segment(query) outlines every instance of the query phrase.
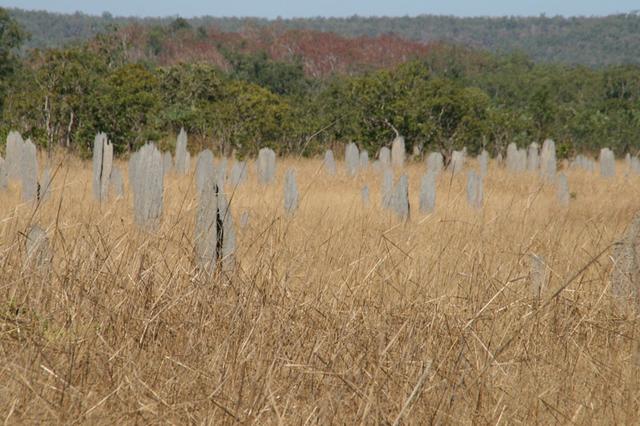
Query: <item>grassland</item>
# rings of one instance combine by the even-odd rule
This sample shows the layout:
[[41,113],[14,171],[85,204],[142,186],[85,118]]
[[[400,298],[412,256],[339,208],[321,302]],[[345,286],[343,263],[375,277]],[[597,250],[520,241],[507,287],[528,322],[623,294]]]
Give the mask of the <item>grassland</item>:
[[[424,164],[409,165],[412,218],[404,224],[379,208],[381,175],[371,170],[352,180],[342,173],[332,179],[323,174],[321,161],[287,159],[279,162],[276,185],[260,188],[252,167],[248,182],[232,193],[231,204],[237,225],[243,211],[249,211],[249,224],[238,230],[237,271],[212,277],[200,273],[194,264],[193,232],[196,204],[193,176],[167,176],[163,224],[150,234],[134,226],[131,195],[99,205],[92,200],[90,163],[59,157],[52,197],[40,206],[22,203],[16,185],[0,194],[0,414],[5,423],[178,424],[555,424],[632,424],[638,422],[640,387],[637,315],[631,302],[615,300],[610,292],[611,244],[620,236],[640,206],[640,176],[624,176],[625,165],[618,163],[618,177],[607,180],[582,171],[567,171],[573,199],[567,209],[557,205],[555,189],[528,172],[513,176],[492,162],[485,183],[485,207],[479,212],[466,206],[465,174],[439,176],[436,213],[418,214],[418,187]],[[54,255],[50,271],[25,266],[25,235],[31,222],[47,229]],[[296,216],[283,214],[282,178],[287,167],[296,167],[301,200]],[[532,253],[545,258],[547,276],[540,298],[532,297],[530,260]],[[369,183],[372,207],[362,208],[359,189]]]

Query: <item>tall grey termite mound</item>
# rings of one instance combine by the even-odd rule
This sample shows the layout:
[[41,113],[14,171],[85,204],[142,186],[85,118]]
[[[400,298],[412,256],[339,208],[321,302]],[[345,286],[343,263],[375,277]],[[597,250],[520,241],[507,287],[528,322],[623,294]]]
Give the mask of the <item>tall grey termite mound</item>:
[[122,198],[124,195],[124,181],[121,173],[119,169],[114,166],[111,171],[111,176],[110,181],[111,189],[117,198]]
[[257,167],[258,177],[261,184],[267,185],[272,183],[275,178],[276,164],[276,155],[274,151],[268,148],[263,148],[259,150],[257,162]]
[[327,174],[331,176],[337,175],[336,174],[337,170],[334,156],[333,151],[329,149],[325,152],[324,161],[324,168]]
[[522,172],[526,171],[527,167],[527,150],[523,148],[518,150],[518,157],[517,155],[518,162],[518,172]]
[[162,215],[163,205],[164,174],[163,169],[163,160],[162,155],[153,143],[146,143],[130,160],[130,176],[133,195],[135,220],[138,225],[147,228],[157,225]]
[[481,209],[483,202],[483,181],[481,177],[473,170],[468,172],[467,181],[467,199],[470,206],[476,209]]
[[506,162],[507,170],[513,172],[517,171],[517,166],[518,160],[517,162],[518,150],[516,143],[511,143],[507,146],[506,157]]
[[600,166],[600,173],[602,177],[615,177],[615,157],[613,152],[608,148],[603,148],[600,152],[599,160]]
[[453,175],[457,174],[463,170],[465,160],[465,156],[463,151],[453,151],[451,157],[450,170]]
[[540,165],[539,150],[539,145],[535,142],[530,144],[528,149],[527,156],[527,171],[534,171],[538,170]]
[[213,153],[207,149],[198,154],[196,164],[195,177],[197,194],[201,194],[210,182],[217,182],[216,175],[214,168],[214,158]]
[[215,169],[216,171],[216,180],[219,186],[222,188],[224,187],[226,180],[227,163],[227,159],[226,158],[222,158],[218,163]]
[[635,308],[640,307],[640,295],[639,291],[640,283],[640,214],[637,213],[621,239],[614,244],[612,256],[613,268],[611,275],[611,285],[614,296],[624,300],[631,299]]
[[128,169],[127,167],[128,174],[129,186],[131,191],[135,191],[134,190],[133,188],[136,181],[136,177],[135,177],[138,158],[139,158],[139,152],[137,151],[132,154],[131,155],[128,162]]
[[408,184],[408,176],[405,174],[400,177],[393,191],[392,202],[392,208],[396,215],[402,220],[408,220],[410,215],[409,195],[408,193],[409,189]]
[[433,152],[428,155],[427,160],[427,172],[431,172],[436,176],[443,170],[444,166],[444,162],[442,154],[438,152]]
[[298,198],[299,198],[296,180],[295,171],[292,169],[288,169],[285,174],[284,191],[284,208],[286,213],[290,215],[294,214],[298,207]]
[[36,146],[28,138],[22,146],[20,157],[20,177],[22,188],[22,199],[26,201],[36,200],[38,193],[38,166]]
[[189,154],[187,148],[187,143],[188,139],[186,131],[182,128],[177,138],[175,152],[175,168],[178,174],[186,175],[189,169],[189,161],[190,163]]
[[35,146],[29,138],[25,142],[18,132],[11,131],[7,138],[5,166],[7,179],[19,179],[22,191],[21,195],[24,201],[28,201],[35,200],[39,194],[38,187],[38,168],[37,151]]
[[631,156],[629,163],[629,167],[630,171],[639,176],[640,172],[640,160],[637,156],[633,156],[632,158]]
[[221,244],[222,252],[222,267],[223,271],[228,271],[233,269],[235,265],[235,259],[236,241],[235,228],[229,202],[223,190],[220,190],[218,194],[218,209],[219,221],[222,225],[222,234],[217,237],[223,240]]
[[510,143],[507,148],[507,155],[506,159],[507,169],[512,172],[519,173],[525,171],[527,167],[527,151],[523,149],[518,149],[515,143]]
[[21,176],[20,171],[22,151],[24,142],[20,133],[14,131],[10,131],[7,137],[6,146],[6,159],[8,179],[20,179]]
[[391,151],[386,147],[382,147],[380,150],[378,158],[380,164],[383,169],[389,167],[391,164]]
[[247,165],[246,161],[236,161],[231,169],[230,178],[230,183],[234,188],[239,186],[244,183],[247,179]]
[[234,257],[236,242],[235,231],[229,203],[225,195],[214,179],[209,179],[198,193],[198,203],[196,214],[195,234],[194,238],[197,264],[207,273],[212,273],[218,268],[229,270],[233,268],[235,262]]
[[4,159],[0,156],[0,190],[6,189],[6,188],[8,184],[8,173],[7,166],[8,166]]
[[170,152],[166,151],[163,155],[163,172],[165,175],[170,172],[173,166],[173,160]]
[[366,185],[362,187],[361,192],[361,198],[362,204],[364,208],[368,208],[370,205],[370,193],[368,185]]
[[391,161],[393,166],[400,168],[404,166],[406,151],[404,138],[401,136],[397,136],[392,143],[391,154]]
[[393,183],[394,177],[393,172],[390,168],[386,168],[383,172],[382,182],[381,189],[381,204],[382,208],[387,210],[392,208],[393,190]]
[[540,168],[541,176],[548,181],[552,181],[556,178],[557,164],[555,143],[552,139],[548,139],[544,141],[542,149],[540,156]]
[[594,173],[595,169],[595,164],[594,160],[583,155],[577,155],[572,164],[572,168],[579,168],[585,171]]
[[420,194],[419,198],[420,202],[419,208],[421,213],[427,214],[433,212],[435,208],[436,202],[436,173],[432,171],[428,171],[421,179]]
[[32,268],[41,270],[46,268],[51,264],[52,257],[49,240],[45,231],[37,225],[32,225],[27,234],[26,241],[26,248],[27,258],[25,264]]
[[349,176],[356,176],[358,172],[360,159],[359,158],[359,151],[357,146],[353,143],[346,144],[345,153],[345,161],[347,172]]
[[369,158],[368,153],[365,149],[360,152],[359,161],[359,165],[360,169],[364,171],[368,168],[369,162]]
[[565,206],[569,205],[570,199],[570,194],[569,190],[568,181],[566,175],[562,173],[560,173],[557,178],[556,184],[556,188],[558,201],[560,205]]
[[478,155],[478,160],[480,172],[480,176],[483,178],[487,175],[488,169],[489,155],[487,151],[483,149],[479,156]]
[[106,133],[98,133],[95,137],[93,147],[93,193],[96,200],[101,202],[105,200],[108,196],[113,160],[113,146],[107,138]]

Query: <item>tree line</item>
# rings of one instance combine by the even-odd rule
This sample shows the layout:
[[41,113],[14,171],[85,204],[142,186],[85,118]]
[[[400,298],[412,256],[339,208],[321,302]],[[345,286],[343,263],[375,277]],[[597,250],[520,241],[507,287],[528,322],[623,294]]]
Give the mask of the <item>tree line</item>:
[[[523,17],[461,17],[424,15],[413,17],[368,17],[284,19],[271,20],[256,18],[216,17],[206,16],[189,19],[189,24],[195,28],[214,27],[223,32],[237,32],[258,28],[269,28],[311,30],[333,33],[347,37],[374,37],[387,34],[394,34],[405,39],[422,42],[440,41],[464,45],[499,53],[523,52],[536,61],[599,66],[640,62],[640,14],[636,10],[629,13],[598,17],[571,17],[551,16]],[[66,14],[10,9],[11,16],[33,35],[27,42],[27,47],[45,48],[50,47],[60,48],[74,42],[83,42],[114,27],[124,27],[134,24],[150,27],[170,26],[174,18],[151,18],[115,17],[108,13],[97,17],[80,13]]]
[[473,154],[484,148],[495,156],[513,141],[521,146],[550,137],[557,141],[560,156],[578,152],[594,152],[606,146],[619,153],[637,150],[640,131],[640,68],[635,65],[621,65],[599,68],[537,63],[522,54],[499,55],[444,43],[420,56],[390,66],[317,76],[305,71],[304,56],[278,60],[263,51],[248,51],[230,46],[223,49],[225,67],[197,59],[163,66],[143,56],[134,58],[117,31],[101,34],[85,43],[63,48],[31,50],[22,56],[19,49],[28,36],[8,13],[0,10],[0,115],[0,135],[4,138],[10,129],[18,130],[38,144],[49,149],[61,146],[86,155],[97,132],[107,132],[117,154],[132,151],[151,139],[168,145],[182,127],[190,134],[193,141],[227,154],[235,151],[238,156],[255,155],[260,148],[269,147],[283,154],[314,155],[328,148],[354,141],[373,155],[398,135],[404,136],[410,153],[413,149],[441,151],[445,155],[464,146]]

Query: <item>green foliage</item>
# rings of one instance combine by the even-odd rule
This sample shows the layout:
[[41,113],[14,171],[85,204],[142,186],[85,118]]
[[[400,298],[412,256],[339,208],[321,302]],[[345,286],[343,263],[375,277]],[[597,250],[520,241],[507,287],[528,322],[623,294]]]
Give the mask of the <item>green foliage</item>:
[[405,137],[409,151],[416,144],[447,153],[465,145],[475,151],[481,147],[480,143],[488,134],[486,110],[490,104],[490,99],[481,89],[462,86],[447,78],[432,77],[426,67],[415,61],[401,66],[393,72],[381,71],[361,76],[336,80],[323,95],[321,103],[326,105],[325,112],[329,121],[337,122],[332,130],[334,139],[355,141],[362,147],[374,153],[394,138],[397,132]]
[[[159,81],[155,73],[140,65],[134,64],[128,64],[111,71],[98,88],[98,92],[93,109],[94,124],[91,134],[101,131],[106,132],[114,145],[116,152],[121,152],[127,148],[131,149],[140,147],[149,140],[156,140],[162,134],[158,131],[160,124],[156,118],[160,111]],[[86,134],[85,141],[90,136]]]
[[27,37],[26,33],[22,29],[16,21],[10,17],[9,13],[4,9],[0,7],[0,113],[2,112],[3,106],[2,100],[5,98],[9,79],[13,76],[16,69],[19,65],[17,58],[16,51]]
[[[513,141],[521,147],[550,137],[557,141],[561,157],[580,151],[596,152],[605,145],[620,154],[631,151],[637,154],[640,129],[640,66],[612,66],[597,70],[581,66],[535,63],[522,53],[497,56],[456,46],[440,46],[424,57],[388,69],[313,79],[307,76],[299,58],[286,62],[275,61],[265,53],[246,53],[242,45],[223,50],[227,62],[219,67],[204,63],[184,63],[166,66],[148,66],[131,60],[126,37],[115,31],[108,31],[86,44],[64,49],[35,50],[22,60],[14,55],[24,33],[5,15],[0,14],[0,39],[11,70],[0,75],[3,84],[1,133],[15,128],[45,147],[60,145],[86,154],[97,131],[107,132],[118,153],[135,148],[150,139],[165,143],[183,126],[196,141],[219,152],[253,155],[264,145],[280,152],[313,155],[333,146],[353,141],[374,155],[398,134],[404,136],[409,152],[415,146],[442,152],[446,156],[465,145],[472,155],[484,148],[495,155]],[[202,33],[191,22],[178,18],[170,25],[158,26],[146,34],[147,49],[169,47],[177,33],[188,32],[192,37]]]
[[[9,12],[33,37],[28,43],[28,47],[61,47],[88,40],[103,32],[113,25],[123,26],[135,24],[180,30],[185,28],[212,27],[228,32],[238,32],[248,28],[272,26],[281,29],[305,29],[329,32],[348,37],[366,36],[373,37],[386,34],[394,34],[406,39],[427,42],[435,40],[462,45],[473,46],[496,53],[507,53],[522,52],[534,60],[552,63],[579,64],[598,67],[619,64],[640,63],[640,13],[629,13],[600,17],[564,17],[560,16],[514,17],[458,17],[427,15],[412,17],[368,17],[288,19],[271,20],[252,18],[221,18],[208,16],[189,19],[168,17],[164,18],[140,18],[84,15],[80,13],[66,15],[45,12],[13,9]],[[450,69],[455,74],[455,68]]]
[[22,66],[21,71],[13,82],[7,97],[7,107],[3,112],[3,120],[6,124],[32,137],[36,143],[50,147],[56,143],[68,147],[74,142],[77,134],[82,132],[92,121],[92,105],[96,92],[96,88],[106,69],[104,62],[97,56],[83,49],[69,49],[67,50],[50,50],[42,52],[35,52],[31,60]]
[[161,115],[165,128],[174,133],[183,127],[191,134],[197,135],[201,138],[218,141],[218,150],[227,151],[234,149],[241,154],[249,152],[254,153],[263,145],[273,146],[282,140],[289,130],[288,117],[292,114],[287,102],[267,89],[254,84],[239,80],[231,79],[210,65],[198,64],[183,64],[161,70],[161,84],[162,102],[165,107]]
[[254,54],[246,54],[230,51],[225,51],[225,56],[232,66],[231,76],[266,88],[278,95],[302,95],[309,87],[309,82],[305,76],[303,66],[299,61],[294,63],[277,62],[269,59],[266,53],[262,52]]

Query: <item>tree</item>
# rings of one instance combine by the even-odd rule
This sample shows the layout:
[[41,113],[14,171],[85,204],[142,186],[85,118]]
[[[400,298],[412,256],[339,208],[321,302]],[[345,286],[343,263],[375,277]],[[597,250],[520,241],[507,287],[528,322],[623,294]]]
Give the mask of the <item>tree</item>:
[[9,108],[3,114],[4,119],[13,127],[21,130],[28,135],[33,136],[35,141],[50,148],[57,144],[70,148],[78,137],[94,137],[87,134],[87,129],[94,130],[91,102],[95,97],[98,83],[105,72],[106,68],[104,61],[98,56],[85,49],[75,48],[64,50],[35,51],[23,66],[22,71],[14,80],[7,99]]
[[3,101],[6,97],[8,81],[12,78],[17,67],[19,67],[19,61],[16,52],[23,42],[27,37],[27,35],[16,21],[10,17],[8,13],[4,8],[0,8],[0,114],[2,113],[3,107]]
[[160,109],[159,81],[155,73],[139,64],[128,64],[114,70],[107,75],[95,98],[95,102],[91,109],[95,118],[95,132],[100,131],[106,132],[114,145],[114,149],[119,152],[136,148],[149,140],[157,140],[161,134],[159,131],[160,123],[157,119]]

